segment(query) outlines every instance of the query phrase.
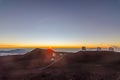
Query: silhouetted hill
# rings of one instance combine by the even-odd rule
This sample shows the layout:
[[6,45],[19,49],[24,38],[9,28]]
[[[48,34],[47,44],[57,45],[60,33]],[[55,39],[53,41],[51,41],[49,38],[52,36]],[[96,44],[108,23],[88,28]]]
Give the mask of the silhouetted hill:
[[[102,51],[79,51],[79,52],[71,54],[65,54],[61,60],[60,60],[56,63],[54,64],[49,68],[43,71],[43,72],[33,76],[32,75],[30,79],[35,79],[36,77],[36,79],[57,80],[55,79],[60,80],[71,80],[69,79],[74,80],[118,80],[120,76],[119,77],[120,73],[120,53],[118,52]],[[61,67],[61,63],[63,63],[62,65]]]
[[[119,52],[101,51],[80,51],[76,53],[56,52],[55,52],[51,49],[41,49],[37,48],[23,55],[13,56],[1,56],[0,59],[0,80],[39,80],[78,80],[116,80],[120,80],[118,79],[120,76],[120,54]],[[52,53],[56,53],[57,54],[57,58],[55,64],[53,61],[53,63],[51,62],[52,54]],[[62,56],[58,55],[61,54],[62,54]],[[51,66],[48,66],[49,65]],[[46,67],[47,66],[49,67]],[[47,68],[44,68],[45,67]]]
[[18,63],[23,64],[24,64],[26,68],[29,68],[42,67],[47,65],[50,64],[51,60],[52,54],[54,51],[50,49],[41,49],[37,48],[33,50],[32,51],[27,53],[23,55],[24,56],[17,60]]
[[15,69],[13,70],[20,69],[27,69],[38,68],[39,66],[39,68],[47,65],[50,64],[51,60],[52,54],[54,51],[50,49],[39,49],[37,48],[33,50],[32,51],[27,53],[23,55],[18,55],[14,56],[16,55],[12,56],[14,55],[8,56],[0,56],[0,63],[1,69],[4,68],[13,68],[9,70]]
[[70,66],[68,67],[73,66],[74,66],[74,69],[76,64],[76,67],[80,67],[82,63],[83,64],[90,64],[101,65],[113,67],[115,64],[117,68],[119,65],[120,67],[120,53],[118,52],[103,51],[80,51],[72,54],[68,54],[64,55],[63,59],[59,61],[61,62],[55,64],[58,65],[63,62],[65,65],[63,66]]
[[119,52],[115,52],[105,51],[79,51],[79,52],[72,54],[67,55],[66,57],[68,61],[73,62],[77,62],[75,61],[82,62],[100,62],[103,61],[101,62],[112,61],[110,62],[117,60],[119,60],[120,59],[120,55]]

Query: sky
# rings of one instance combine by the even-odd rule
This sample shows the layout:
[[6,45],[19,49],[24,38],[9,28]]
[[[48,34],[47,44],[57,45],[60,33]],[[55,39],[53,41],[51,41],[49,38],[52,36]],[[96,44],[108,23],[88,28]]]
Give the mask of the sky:
[[98,46],[102,47],[115,46],[120,47],[120,0],[0,0],[0,47],[10,47],[8,48],[15,47],[79,47],[83,46],[94,47]]

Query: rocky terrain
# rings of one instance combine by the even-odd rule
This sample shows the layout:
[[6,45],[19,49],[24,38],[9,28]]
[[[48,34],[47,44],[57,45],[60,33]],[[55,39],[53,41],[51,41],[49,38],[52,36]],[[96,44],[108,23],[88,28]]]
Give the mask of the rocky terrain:
[[119,52],[107,51],[80,51],[76,53],[56,52],[51,49],[42,49],[36,48],[36,49],[23,55],[18,55],[4,56],[0,56],[0,80],[120,80],[120,54]]

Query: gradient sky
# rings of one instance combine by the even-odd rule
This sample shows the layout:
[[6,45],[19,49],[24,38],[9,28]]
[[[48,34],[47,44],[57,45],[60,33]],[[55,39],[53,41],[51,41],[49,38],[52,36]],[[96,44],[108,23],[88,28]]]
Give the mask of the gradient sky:
[[120,46],[120,0],[0,0],[0,47],[10,47],[17,46],[17,47],[21,46],[25,47],[36,46],[64,46],[69,46],[73,47],[78,46],[107,46]]

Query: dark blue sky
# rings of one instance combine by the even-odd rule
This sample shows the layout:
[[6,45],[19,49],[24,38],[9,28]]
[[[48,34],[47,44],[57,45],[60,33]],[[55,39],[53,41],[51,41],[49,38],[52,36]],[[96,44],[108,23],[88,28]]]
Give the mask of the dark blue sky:
[[84,45],[89,46],[108,46],[106,45],[113,46],[120,46],[120,0],[0,0],[0,44],[3,45],[14,45],[33,46],[33,45],[40,46],[80,46]]

